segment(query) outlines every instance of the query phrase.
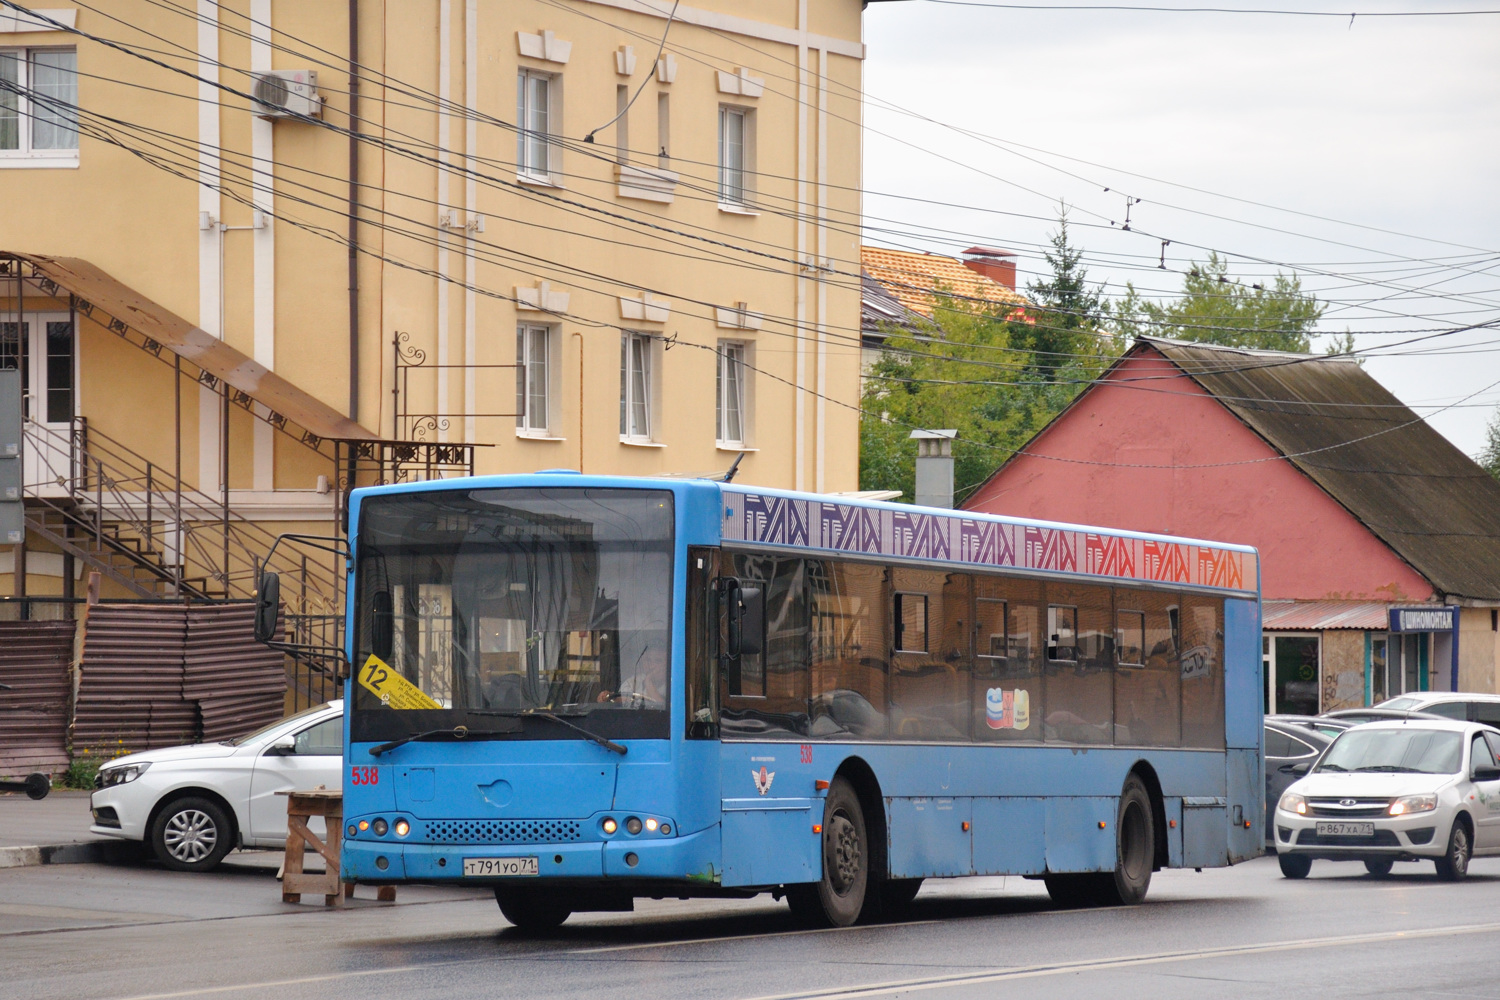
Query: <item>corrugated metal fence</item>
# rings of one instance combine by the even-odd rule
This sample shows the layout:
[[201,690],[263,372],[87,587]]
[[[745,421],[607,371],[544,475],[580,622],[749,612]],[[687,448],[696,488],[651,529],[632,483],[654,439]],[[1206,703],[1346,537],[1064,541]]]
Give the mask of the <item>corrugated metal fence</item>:
[[[253,641],[253,605],[110,604],[92,605],[86,621],[77,692],[71,706],[72,748],[110,755],[197,741],[215,741],[242,734],[283,716],[287,675],[283,655]],[[16,690],[0,692],[0,774],[42,769],[55,774],[67,766],[71,666],[75,647],[74,621],[0,622],[0,682],[11,684]]]

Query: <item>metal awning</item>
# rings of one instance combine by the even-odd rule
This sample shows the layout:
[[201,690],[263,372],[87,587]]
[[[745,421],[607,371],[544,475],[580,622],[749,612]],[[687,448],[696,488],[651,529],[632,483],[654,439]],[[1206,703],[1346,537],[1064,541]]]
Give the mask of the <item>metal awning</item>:
[[211,385],[220,380],[233,391],[233,400],[245,407],[251,400],[271,410],[269,421],[278,426],[290,421],[318,440],[358,442],[379,440],[379,436],[226,343],[159,305],[83,259],[0,252],[0,257],[23,261],[44,291],[69,293],[75,297],[78,311],[121,336],[139,335],[139,345],[157,356],[163,348],[199,369],[197,380]]
[[1265,600],[1262,606],[1263,619],[1262,628],[1268,631],[1315,631],[1339,629],[1386,631],[1389,627],[1389,610],[1393,605],[1388,603],[1327,600],[1323,601],[1285,601]]

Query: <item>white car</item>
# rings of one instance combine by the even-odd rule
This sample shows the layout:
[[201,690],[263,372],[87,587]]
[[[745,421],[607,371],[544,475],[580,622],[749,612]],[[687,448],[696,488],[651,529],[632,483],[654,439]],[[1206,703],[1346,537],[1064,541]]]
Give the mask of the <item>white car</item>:
[[1432,860],[1440,877],[1454,881],[1465,877],[1471,857],[1500,854],[1500,731],[1480,723],[1425,720],[1373,722],[1342,732],[1312,765],[1297,765],[1311,771],[1285,789],[1275,809],[1275,842],[1282,873],[1289,878],[1305,878],[1313,860],[1363,861],[1370,875],[1385,876],[1397,860]]
[[[215,744],[196,744],[142,752],[118,758],[100,769],[91,798],[94,834],[149,842],[163,864],[178,871],[203,871],[216,866],[233,847],[283,847],[287,838],[286,797],[276,792],[323,787],[342,790],[343,701],[336,700],[278,721],[244,737]],[[313,832],[323,836],[322,819],[308,823]]]

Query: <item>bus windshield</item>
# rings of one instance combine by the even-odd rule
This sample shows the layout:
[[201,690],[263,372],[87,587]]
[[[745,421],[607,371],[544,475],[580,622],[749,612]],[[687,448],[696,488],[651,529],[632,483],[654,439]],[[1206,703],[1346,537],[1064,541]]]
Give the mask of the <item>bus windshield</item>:
[[[666,736],[674,498],[669,491],[583,488],[505,488],[402,493],[368,498],[360,505],[356,575],[354,716],[407,716],[424,728],[458,724],[471,716],[548,712],[562,716],[658,714]],[[605,728],[621,735],[647,735],[633,726]],[[563,727],[549,727],[553,739]]]

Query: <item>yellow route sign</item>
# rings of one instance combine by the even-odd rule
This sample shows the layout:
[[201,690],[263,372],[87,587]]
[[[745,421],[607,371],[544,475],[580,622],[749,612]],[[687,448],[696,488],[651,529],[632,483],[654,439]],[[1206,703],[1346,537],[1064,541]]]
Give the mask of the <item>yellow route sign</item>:
[[359,671],[358,683],[381,699],[382,703],[393,709],[400,710],[441,709],[442,705],[437,702],[378,657],[372,654]]

